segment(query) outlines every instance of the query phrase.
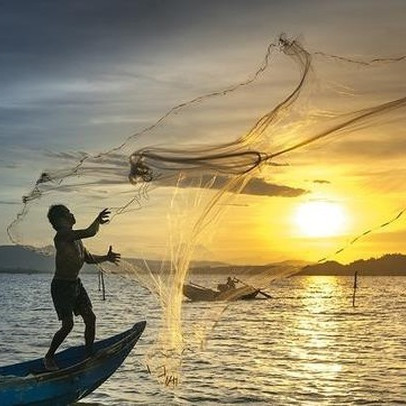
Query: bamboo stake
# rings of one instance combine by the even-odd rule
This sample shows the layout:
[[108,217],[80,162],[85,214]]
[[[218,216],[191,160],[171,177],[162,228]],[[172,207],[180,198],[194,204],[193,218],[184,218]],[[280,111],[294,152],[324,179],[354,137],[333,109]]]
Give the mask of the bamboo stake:
[[355,271],[354,276],[353,294],[352,306],[355,307],[356,292],[357,286],[357,281],[358,271]]
[[105,289],[105,285],[104,276],[103,272],[100,271],[101,282],[102,288],[102,300],[106,300]]

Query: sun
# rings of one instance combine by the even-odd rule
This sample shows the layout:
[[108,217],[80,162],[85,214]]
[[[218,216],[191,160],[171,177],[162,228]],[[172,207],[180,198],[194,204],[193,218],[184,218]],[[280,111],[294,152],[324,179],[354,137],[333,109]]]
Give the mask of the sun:
[[298,227],[302,235],[309,237],[329,237],[337,235],[343,232],[347,221],[347,217],[343,207],[336,203],[324,201],[309,201],[298,206],[295,213],[294,218],[295,225]]

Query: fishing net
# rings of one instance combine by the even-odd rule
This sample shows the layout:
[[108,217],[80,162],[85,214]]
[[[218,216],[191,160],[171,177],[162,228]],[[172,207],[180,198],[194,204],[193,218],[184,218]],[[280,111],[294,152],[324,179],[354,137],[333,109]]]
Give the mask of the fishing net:
[[[186,349],[202,343],[208,331],[215,326],[226,306],[217,307],[194,324],[194,336],[182,334],[183,288],[191,268],[199,260],[239,263],[239,276],[246,286],[267,287],[276,279],[297,273],[302,265],[284,261],[297,251],[297,257],[314,263],[341,255],[344,261],[355,257],[350,247],[357,242],[357,257],[374,249],[377,255],[391,250],[391,243],[402,231],[401,218],[405,193],[398,179],[406,169],[401,151],[404,146],[403,129],[406,99],[400,85],[404,67],[405,56],[362,58],[343,57],[306,49],[296,40],[283,35],[269,45],[262,61],[252,74],[243,79],[176,105],[150,125],[133,133],[118,145],[98,153],[76,152],[50,153],[46,158],[49,167],[42,172],[31,191],[23,197],[23,207],[7,230],[11,241],[43,253],[52,252],[47,246],[52,239],[52,231],[45,221],[46,208],[55,203],[64,203],[75,213],[88,219],[105,206],[112,209],[111,223],[102,229],[102,237],[122,252],[136,252],[147,260],[135,263],[123,260],[120,267],[103,263],[103,271],[116,273],[137,280],[157,298],[162,309],[162,326],[160,334],[146,359],[150,371],[169,385],[177,383],[181,363]],[[311,201],[335,203],[359,214],[348,229],[323,241],[299,235],[289,220],[298,204]],[[148,258],[160,259],[160,266],[151,266]],[[271,258],[281,259],[277,265],[266,265]],[[251,262],[261,266],[241,266]],[[399,152],[393,151],[393,145],[399,145]]]

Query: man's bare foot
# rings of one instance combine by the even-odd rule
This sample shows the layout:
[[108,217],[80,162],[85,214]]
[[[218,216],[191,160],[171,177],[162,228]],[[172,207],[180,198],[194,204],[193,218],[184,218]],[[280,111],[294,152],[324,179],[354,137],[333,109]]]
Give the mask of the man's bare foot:
[[59,370],[59,368],[55,361],[53,357],[45,356],[43,360],[43,362],[44,366],[47,371],[55,371]]

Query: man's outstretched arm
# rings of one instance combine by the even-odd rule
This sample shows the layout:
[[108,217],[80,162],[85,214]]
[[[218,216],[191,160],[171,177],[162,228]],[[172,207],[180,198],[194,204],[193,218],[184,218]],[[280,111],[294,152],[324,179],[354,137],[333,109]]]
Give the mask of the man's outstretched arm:
[[86,249],[85,252],[85,262],[89,264],[96,264],[108,261],[113,263],[117,265],[120,261],[121,257],[122,256],[118,253],[113,252],[112,247],[110,245],[107,255],[96,255],[89,253]]
[[107,223],[109,220],[110,211],[106,208],[107,209],[102,210],[96,218],[91,224],[88,228],[84,229],[76,230],[64,230],[63,232],[59,232],[60,238],[71,241],[83,239],[92,237],[96,235],[99,230],[100,225]]

